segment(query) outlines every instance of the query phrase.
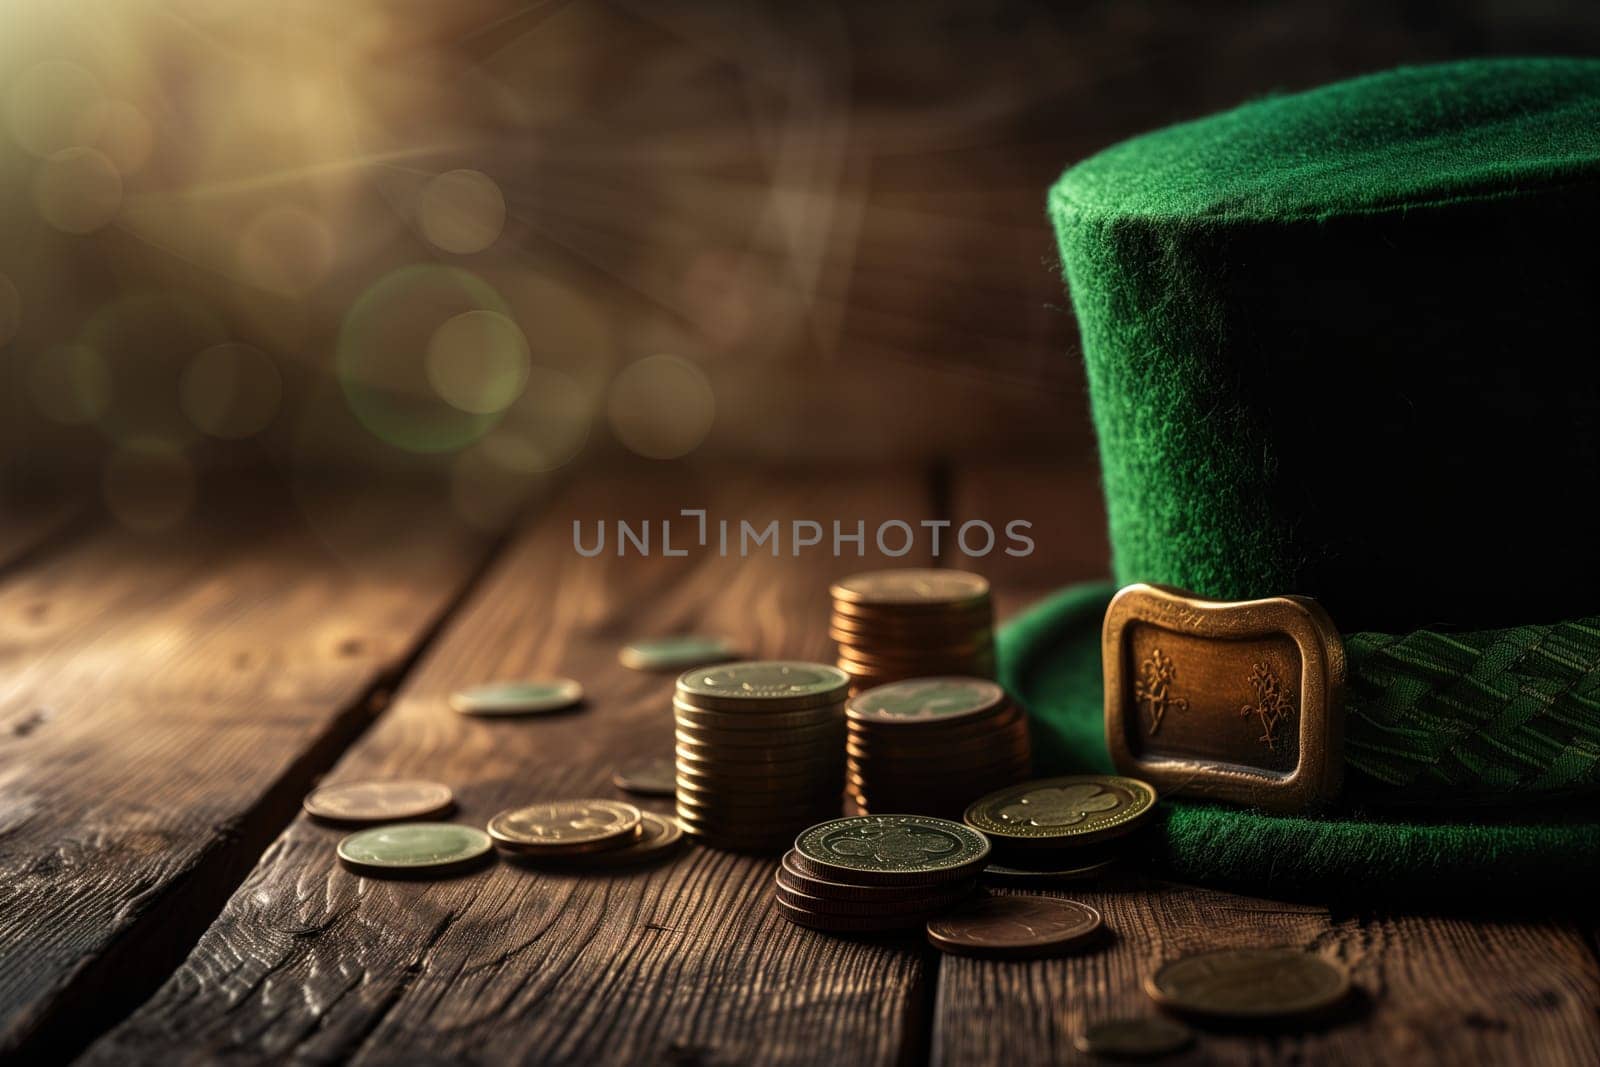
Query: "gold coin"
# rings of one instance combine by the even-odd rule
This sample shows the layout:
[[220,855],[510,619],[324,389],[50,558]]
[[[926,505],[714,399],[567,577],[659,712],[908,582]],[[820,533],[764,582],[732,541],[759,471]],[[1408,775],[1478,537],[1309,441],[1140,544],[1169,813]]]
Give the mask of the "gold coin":
[[868,899],[845,897],[834,898],[809,894],[788,878],[780,866],[776,879],[775,892],[777,899],[789,905],[815,913],[830,915],[890,915],[938,913],[962,902],[973,894],[974,890],[972,883],[956,883],[953,888],[944,886],[922,895],[895,900]]
[[309,815],[325,821],[347,823],[386,823],[437,816],[454,807],[453,794],[448,786],[431,781],[403,779],[347,782],[319,786],[303,799],[303,808]]
[[535,861],[547,867],[578,870],[606,869],[643,864],[658,859],[675,850],[681,845],[684,835],[683,827],[671,816],[643,810],[638,833],[633,840],[617,848],[562,857],[546,857],[541,854],[518,853],[522,859]]
[[804,730],[836,726],[843,721],[843,702],[807,710],[783,712],[754,711],[730,712],[696,708],[675,700],[673,704],[675,723],[681,726],[722,731],[750,731],[759,732],[795,729]]
[[1344,968],[1314,953],[1292,948],[1233,948],[1202,952],[1166,964],[1145,979],[1146,992],[1159,1006],[1177,1012],[1221,1021],[1248,1022],[1305,1018],[1325,1011],[1340,1003],[1350,991],[1350,979]]
[[578,853],[622,846],[635,839],[642,819],[642,812],[634,805],[607,799],[582,799],[543,803],[500,812],[489,821],[487,830],[496,843],[510,850],[554,855]]
[[987,600],[990,590],[989,583],[979,575],[951,569],[904,568],[869,572],[851,576],[833,584],[829,591],[836,604],[894,605],[901,607],[946,608],[972,606]]
[[1000,842],[1019,846],[1062,847],[1085,845],[1121,836],[1140,827],[1153,815],[1158,796],[1152,785],[1136,779],[1109,775],[1075,775],[1026,782],[987,795],[969,806],[964,817],[967,824]]
[[680,676],[676,686],[676,701],[703,709],[737,712],[748,711],[770,712],[801,710],[842,703],[850,680],[837,668],[824,664],[799,661],[754,661],[689,670]]

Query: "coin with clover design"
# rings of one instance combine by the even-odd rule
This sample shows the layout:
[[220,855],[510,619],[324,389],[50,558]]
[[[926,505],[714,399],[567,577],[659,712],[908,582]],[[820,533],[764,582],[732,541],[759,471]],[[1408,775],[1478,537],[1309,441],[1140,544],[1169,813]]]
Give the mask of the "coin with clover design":
[[993,682],[984,679],[963,677],[938,677],[913,679],[876,687],[860,694],[846,705],[848,719],[878,724],[948,723],[984,716],[1001,709],[1006,701],[1004,690]]
[[634,805],[606,799],[579,799],[545,803],[499,812],[488,822],[487,831],[496,843],[509,850],[546,855],[566,855],[620,847],[633,841],[639,836],[642,813]]
[[866,815],[831,820],[809,828],[796,838],[792,862],[804,873],[816,878],[837,880],[855,884],[901,885],[934,883],[970,877],[982,867],[991,851],[988,839],[960,823],[928,816],[908,815]]
[[967,825],[1011,846],[1072,847],[1105,841],[1131,832],[1144,824],[1153,813],[1158,796],[1152,785],[1136,779],[1109,775],[1077,775],[1030,781],[989,794],[970,805],[963,816]]

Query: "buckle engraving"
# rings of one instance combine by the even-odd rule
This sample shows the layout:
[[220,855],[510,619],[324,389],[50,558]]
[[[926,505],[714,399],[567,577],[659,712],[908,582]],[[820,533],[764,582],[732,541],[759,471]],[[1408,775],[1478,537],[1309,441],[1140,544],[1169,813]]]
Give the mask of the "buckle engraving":
[[1338,631],[1321,607],[1308,598],[1288,596],[1241,602],[1210,601],[1164,586],[1137,584],[1121,589],[1108,607],[1103,633],[1106,737],[1117,771],[1153,782],[1165,795],[1189,795],[1285,812],[1304,812],[1326,805],[1337,796],[1342,777],[1344,650]]

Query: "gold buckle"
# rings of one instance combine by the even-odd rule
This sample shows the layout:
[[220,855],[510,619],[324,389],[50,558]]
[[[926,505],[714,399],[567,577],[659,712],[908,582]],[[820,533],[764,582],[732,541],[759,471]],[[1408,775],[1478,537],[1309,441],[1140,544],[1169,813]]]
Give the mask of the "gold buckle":
[[1134,584],[1121,589],[1109,604],[1103,631],[1106,737],[1118,772],[1150,781],[1166,795],[1183,794],[1285,812],[1305,812],[1325,805],[1337,797],[1342,777],[1344,649],[1339,633],[1323,609],[1308,597],[1288,596],[1238,602],[1211,601],[1160,585]]

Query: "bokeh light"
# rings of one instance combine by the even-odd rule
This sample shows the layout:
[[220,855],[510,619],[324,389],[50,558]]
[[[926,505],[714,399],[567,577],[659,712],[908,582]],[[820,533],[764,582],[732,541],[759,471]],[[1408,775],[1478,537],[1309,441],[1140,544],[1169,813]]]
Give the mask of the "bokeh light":
[[505,471],[527,474],[553,471],[572,461],[581,450],[589,435],[598,398],[583,388],[577,380],[561,371],[533,364],[522,393],[504,413],[500,422],[475,448],[482,456]]
[[112,396],[112,380],[110,372],[98,352],[84,345],[74,344],[45,349],[32,360],[28,369],[27,390],[34,407],[49,419],[67,425],[80,425],[93,422],[103,417],[110,405]]
[[297,207],[280,205],[263,210],[249,222],[239,239],[238,256],[239,266],[246,280],[257,287],[286,296],[301,296],[326,279],[334,261],[334,243],[327,226],[313,213]]
[[521,329],[507,316],[494,311],[476,310],[456,315],[441,325],[431,337],[426,354],[426,375],[438,395],[455,408],[472,414],[492,414],[503,410],[520,396],[529,377],[530,350]]
[[461,169],[447,172],[430,180],[422,191],[417,210],[419,226],[427,240],[441,250],[457,254],[472,254],[486,249],[497,240],[504,226],[506,215],[505,201],[499,186],[485,174],[473,170]]
[[346,314],[337,344],[336,363],[340,384],[352,412],[370,432],[390,444],[408,451],[423,453],[455,451],[479,439],[495,425],[497,415],[468,412],[443,400],[430,379],[428,354],[435,334],[452,318],[473,311],[491,311],[507,317],[510,310],[492,287],[466,270],[438,265],[415,265],[388,274],[361,296]]
[[20,291],[8,276],[0,273],[0,347],[5,347],[16,335],[20,328],[22,311]]
[[96,123],[98,109],[104,94],[97,78],[82,66],[55,58],[35,65],[20,75],[10,86],[6,99],[6,119],[11,136],[27,151],[40,157],[49,157],[66,149],[94,144],[100,131]]
[[64,232],[81,235],[95,232],[114,220],[122,205],[123,183],[117,168],[105,154],[92,148],[74,147],[61,150],[50,156],[35,173],[34,198],[41,217],[52,226]]
[[185,370],[180,381],[180,401],[186,415],[202,432],[218,438],[241,439],[258,433],[271,423],[278,411],[282,395],[281,378],[275,364],[267,354],[251,346],[239,343],[224,343],[206,349],[199,353]]
[[136,531],[150,533],[168,530],[184,521],[194,506],[196,481],[193,466],[178,446],[156,439],[140,439],[116,448],[107,459],[102,475],[102,491],[107,508],[120,523]]
[[100,150],[111,162],[122,176],[127,177],[140,171],[149,160],[154,146],[154,132],[150,121],[138,107],[127,100],[99,100],[89,107],[79,119],[80,143]]
[[715,398],[706,374],[691,362],[672,355],[654,355],[639,360],[626,367],[613,382],[608,397],[608,413],[615,434],[629,449],[648,458],[673,459],[693,451],[708,435],[715,415]]

